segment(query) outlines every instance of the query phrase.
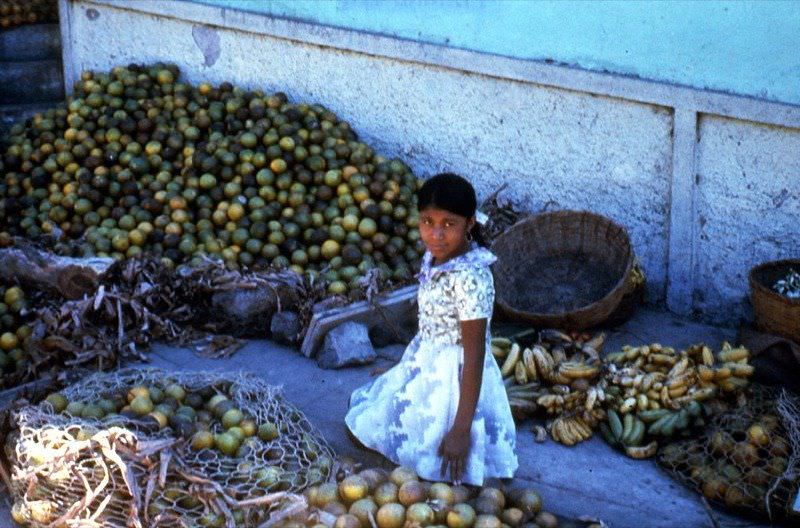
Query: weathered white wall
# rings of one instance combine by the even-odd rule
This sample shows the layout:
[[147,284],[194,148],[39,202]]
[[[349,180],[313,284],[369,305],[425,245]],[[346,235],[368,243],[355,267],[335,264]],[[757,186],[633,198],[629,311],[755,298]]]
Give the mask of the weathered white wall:
[[784,258],[797,258],[800,254],[800,130],[771,126],[724,118],[704,117],[700,122],[697,158],[697,263],[693,296],[695,310],[711,320],[727,320],[747,313],[748,301],[742,288],[754,263]]
[[[724,108],[740,101],[729,96],[708,104],[703,95],[680,88],[673,106],[672,88],[565,69],[546,70],[544,83],[526,77],[540,65],[312,26],[206,7],[155,2],[134,4],[104,0],[62,1],[67,79],[74,79],[83,69],[104,69],[131,62],[169,61],[177,63],[190,81],[233,82],[238,85],[284,91],[294,100],[320,102],[336,112],[380,152],[405,159],[419,176],[450,169],[470,177],[483,198],[503,182],[508,184],[507,194],[528,211],[565,208],[588,209],[608,216],[627,227],[650,282],[650,301],[667,302],[679,313],[697,313],[719,322],[734,323],[746,310],[741,300],[747,287],[740,271],[762,260],[799,251],[796,240],[753,254],[752,250],[732,261],[726,247],[752,248],[764,230],[760,222],[775,222],[775,231],[787,239],[798,231],[782,219],[785,211],[798,212],[797,184],[790,186],[788,167],[798,168],[797,131],[754,127],[737,122],[735,136],[751,145],[738,163],[732,155],[726,119],[698,119],[695,105]],[[756,163],[749,154],[776,148],[768,178],[752,172],[749,189],[729,167]],[[738,223],[716,205],[719,201],[752,205],[753,221]],[[793,198],[780,211],[771,209],[771,190],[781,173]],[[800,111],[780,105],[778,120],[800,123]],[[746,115],[770,114],[776,107],[748,103]],[[699,186],[693,183],[696,167],[701,174]],[[717,267],[730,278],[720,282]]]

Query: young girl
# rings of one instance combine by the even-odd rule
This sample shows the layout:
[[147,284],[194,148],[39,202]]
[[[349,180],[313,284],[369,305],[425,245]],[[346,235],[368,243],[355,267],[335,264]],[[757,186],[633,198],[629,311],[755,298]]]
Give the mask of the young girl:
[[489,267],[497,257],[476,243],[481,241],[476,224],[476,194],[469,182],[457,175],[445,173],[429,178],[418,192],[419,231],[427,250],[418,277],[419,332],[410,343],[398,364],[371,383],[353,392],[346,423],[353,435],[365,446],[379,452],[397,464],[414,468],[421,478],[479,485],[488,477],[510,478],[518,466],[515,454],[515,428],[499,368],[489,350],[489,328],[494,298],[493,278]]

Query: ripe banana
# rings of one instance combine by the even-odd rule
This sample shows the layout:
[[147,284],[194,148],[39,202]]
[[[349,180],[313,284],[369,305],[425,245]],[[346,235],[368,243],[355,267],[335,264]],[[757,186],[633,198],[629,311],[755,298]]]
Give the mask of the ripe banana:
[[714,357],[713,353],[709,347],[703,346],[701,351],[703,364],[708,367],[712,366],[714,363]]
[[635,459],[642,459],[649,458],[655,455],[657,451],[658,445],[656,441],[653,441],[648,444],[644,446],[638,447],[628,446],[625,451],[628,456]]
[[724,366],[730,369],[732,375],[740,378],[749,377],[754,374],[754,368],[752,365],[740,363],[726,363]]
[[595,377],[600,371],[599,366],[570,361],[561,362],[558,368],[558,373],[570,379],[590,379]]
[[720,361],[725,362],[734,362],[749,358],[749,352],[746,348],[742,347],[738,348],[732,348],[729,343],[725,342],[722,348],[718,355]]
[[534,359],[540,378],[547,381],[553,378],[554,374],[554,362],[552,356],[542,347],[536,344],[532,349]]
[[528,375],[528,380],[535,381],[539,379],[539,377],[536,365],[534,358],[533,351],[529,348],[525,348],[523,351],[522,359]]
[[698,368],[698,375],[701,380],[705,382],[710,382],[714,380],[715,376],[715,371],[708,366],[704,365],[700,365]]
[[516,365],[520,358],[521,352],[519,345],[517,343],[513,343],[510,348],[508,355],[505,360],[501,368],[501,373],[503,377],[511,375],[514,371]]

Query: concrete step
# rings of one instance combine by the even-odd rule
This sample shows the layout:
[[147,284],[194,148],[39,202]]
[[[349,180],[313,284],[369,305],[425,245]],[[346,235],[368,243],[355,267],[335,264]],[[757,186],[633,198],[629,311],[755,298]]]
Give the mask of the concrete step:
[[5,62],[0,68],[0,105],[13,104],[58,101],[64,99],[64,85],[61,59],[45,59],[36,61],[18,62]]
[[19,62],[48,59],[61,59],[60,29],[58,24],[37,24],[17,27],[0,32],[0,62]]

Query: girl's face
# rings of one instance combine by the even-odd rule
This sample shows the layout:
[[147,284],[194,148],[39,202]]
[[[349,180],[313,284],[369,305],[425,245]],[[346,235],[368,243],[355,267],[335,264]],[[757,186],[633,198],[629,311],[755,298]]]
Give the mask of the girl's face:
[[469,244],[467,234],[475,223],[474,217],[469,219],[448,211],[434,207],[428,207],[419,212],[419,226],[420,236],[426,247],[438,264],[467,251]]

